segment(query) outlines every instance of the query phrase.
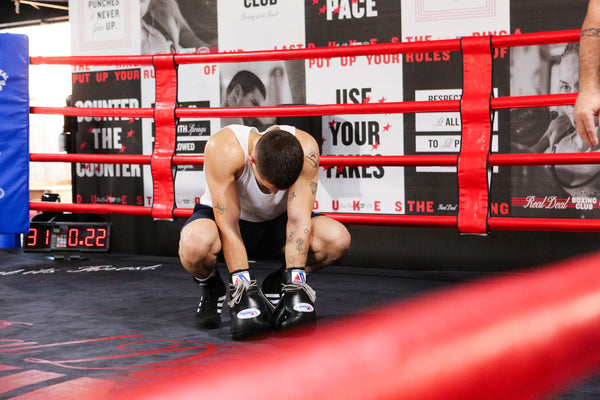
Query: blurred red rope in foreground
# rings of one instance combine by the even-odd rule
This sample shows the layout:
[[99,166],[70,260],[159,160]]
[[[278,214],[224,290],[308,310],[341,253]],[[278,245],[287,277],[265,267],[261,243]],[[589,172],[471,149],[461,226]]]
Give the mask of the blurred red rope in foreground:
[[596,254],[541,269],[463,285],[408,301],[396,303],[355,316],[317,326],[316,332],[303,338],[299,331],[288,340],[275,341],[265,350],[264,346],[240,353],[237,358],[212,361],[213,368],[203,368],[201,373],[186,373],[182,365],[178,370],[178,377],[167,380],[150,380],[112,396],[117,399],[157,400],[161,399],[244,399],[248,400],[361,399],[459,400],[470,399],[503,400],[537,399],[553,394],[592,373],[600,364],[600,348],[597,343],[600,332],[600,256]]

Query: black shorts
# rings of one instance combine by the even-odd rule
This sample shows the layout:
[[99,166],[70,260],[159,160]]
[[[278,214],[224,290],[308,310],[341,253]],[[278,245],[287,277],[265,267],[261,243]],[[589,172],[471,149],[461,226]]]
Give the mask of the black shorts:
[[[287,220],[287,212],[272,220],[261,222],[251,222],[240,219],[239,224],[242,237],[249,258],[258,259],[283,259],[283,249],[285,245]],[[206,218],[214,220],[214,212],[212,207],[201,204],[196,204],[193,213],[183,226],[196,219]],[[313,218],[323,214],[313,212],[311,216]]]

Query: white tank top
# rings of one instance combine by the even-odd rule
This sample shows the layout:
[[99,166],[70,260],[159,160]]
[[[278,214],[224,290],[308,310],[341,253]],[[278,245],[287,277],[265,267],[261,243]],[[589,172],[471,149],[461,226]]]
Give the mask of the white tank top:
[[[256,128],[239,125],[230,125],[226,127],[233,131],[244,152],[245,158],[245,164],[244,169],[241,175],[236,181],[236,185],[240,199],[241,212],[240,219],[252,222],[261,222],[271,220],[283,214],[287,208],[287,200],[288,190],[283,190],[273,194],[267,194],[262,192],[259,187],[252,170],[248,157],[248,140],[251,131],[261,135],[273,129],[278,128],[295,135],[295,127],[286,125],[280,125],[269,127],[265,132],[259,132]],[[200,203],[208,206],[213,207],[211,195],[208,186],[205,181],[206,190],[200,199]]]

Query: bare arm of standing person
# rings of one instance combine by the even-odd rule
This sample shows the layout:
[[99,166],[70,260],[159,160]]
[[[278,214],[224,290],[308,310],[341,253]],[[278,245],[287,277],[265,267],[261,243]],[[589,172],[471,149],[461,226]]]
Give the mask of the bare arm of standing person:
[[574,115],[577,132],[588,147],[596,147],[599,143],[596,128],[596,119],[600,111],[600,0],[590,0],[586,16],[582,26],[579,54],[580,72],[579,92],[574,109]]

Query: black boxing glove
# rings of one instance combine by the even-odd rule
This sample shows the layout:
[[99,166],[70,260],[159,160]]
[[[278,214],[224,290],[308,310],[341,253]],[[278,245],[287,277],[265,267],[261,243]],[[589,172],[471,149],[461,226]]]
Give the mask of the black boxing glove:
[[230,301],[229,301],[231,321],[231,337],[235,340],[241,340],[266,335],[272,328],[272,311],[258,292],[256,280],[254,278],[253,271],[247,270],[239,270],[232,273],[230,277]]
[[314,303],[316,299],[315,291],[306,283],[306,273],[304,268],[287,268],[284,273],[284,282],[282,290],[282,296],[275,310],[274,315],[275,328],[279,330],[300,326],[305,326],[314,325],[316,321],[316,313]]

